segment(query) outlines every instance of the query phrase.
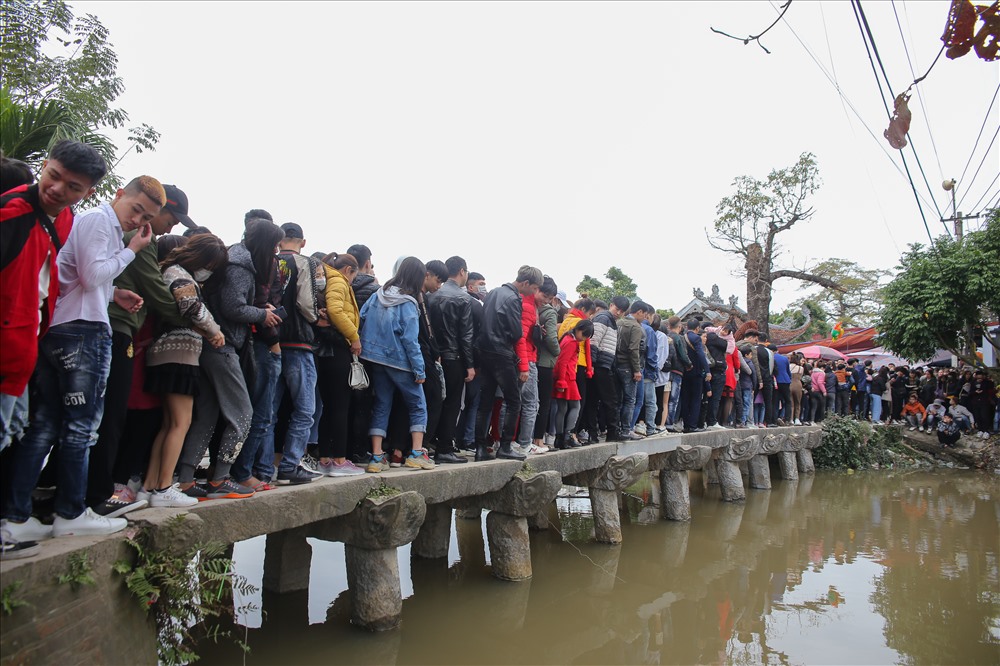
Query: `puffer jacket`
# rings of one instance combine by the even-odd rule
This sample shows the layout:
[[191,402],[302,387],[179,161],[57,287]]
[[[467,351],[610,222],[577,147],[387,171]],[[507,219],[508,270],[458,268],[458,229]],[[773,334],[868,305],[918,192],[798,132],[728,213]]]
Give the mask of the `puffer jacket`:
[[425,296],[433,330],[443,360],[453,361],[460,360],[466,369],[474,368],[473,343],[474,324],[472,308],[477,306],[466,289],[458,286],[454,280],[448,279],[438,291]]
[[609,311],[605,310],[597,313],[592,320],[594,325],[594,334],[590,341],[594,359],[594,365],[602,368],[609,369],[614,365],[618,339],[617,321]]
[[[256,275],[251,256],[246,246],[240,243],[230,247],[228,253],[228,264],[220,271],[216,271],[206,284],[203,292],[206,302],[225,336],[225,344],[216,351],[234,351],[242,349],[250,333],[250,325],[263,324],[267,314],[267,310],[253,305],[256,293]],[[215,350],[209,346],[205,350]]]
[[580,400],[581,396],[576,379],[576,352],[578,348],[577,341],[572,333],[567,333],[560,338],[560,352],[553,373],[553,388],[552,397],[565,400]]
[[[585,313],[576,308],[572,308],[565,316],[563,322],[559,324],[558,333],[560,341],[566,333],[572,331],[579,322],[587,318]],[[577,366],[586,367],[588,378],[593,376],[592,346],[591,339],[587,339],[579,343]]]
[[522,315],[522,306],[521,295],[512,284],[506,283],[489,292],[484,303],[482,327],[475,346],[482,352],[494,354],[506,358],[514,359],[515,345],[522,335],[521,319]]
[[355,299],[359,306],[363,306],[378,289],[379,285],[377,279],[372,275],[359,273],[354,279],[351,285],[355,295]]
[[360,336],[362,351],[360,358],[378,364],[413,373],[415,380],[426,379],[424,359],[418,339],[420,314],[416,298],[401,293],[397,287],[392,286],[387,290],[380,287],[361,309],[360,316],[362,322]]
[[537,362],[537,349],[532,338],[532,330],[537,322],[537,311],[534,296],[530,295],[522,295],[522,306],[521,323],[522,335],[515,345],[515,350],[518,361],[518,368],[520,372],[528,372],[530,362]]
[[335,355],[336,350],[348,347],[359,338],[360,317],[359,310],[354,291],[343,274],[328,265],[323,264],[326,282],[324,294],[325,307],[330,326],[317,327],[317,355],[326,357]]

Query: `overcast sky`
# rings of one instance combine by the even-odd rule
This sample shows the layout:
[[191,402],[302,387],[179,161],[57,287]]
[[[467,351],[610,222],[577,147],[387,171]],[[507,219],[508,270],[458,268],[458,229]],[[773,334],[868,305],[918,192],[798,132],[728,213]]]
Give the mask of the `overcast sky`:
[[[746,297],[736,261],[707,244],[719,199],[732,192],[732,179],[743,174],[764,178],[771,169],[792,165],[805,150],[816,153],[824,186],[811,200],[816,216],[780,236],[786,251],[779,265],[799,268],[829,257],[844,257],[868,267],[892,268],[908,243],[928,240],[899,156],[881,136],[888,120],[849,2],[798,2],[762,41],[772,53],[710,33],[710,25],[738,36],[759,32],[777,17],[777,5],[768,2],[712,3],[573,3],[71,2],[77,14],[94,13],[110,31],[127,91],[119,100],[135,122],[148,122],[163,134],[155,153],[129,154],[119,166],[126,179],[144,172],[180,187],[190,196],[192,217],[231,243],[239,240],[246,210],[267,208],[279,223],[293,220],[304,227],[308,250],[342,251],[355,242],[371,246],[378,276],[384,281],[398,255],[412,254],[426,260],[460,254],[494,286],[510,280],[523,262],[539,266],[572,296],[583,274],[601,275],[614,264],[636,279],[642,297],[657,307],[680,309],[696,287]],[[986,114],[1000,80],[1000,67],[969,54],[955,61],[942,57],[913,97],[911,137],[932,189],[925,188],[909,147],[903,151],[923,197],[931,233],[945,233],[931,198],[948,217],[951,197],[939,185],[971,164],[958,189],[962,213],[1000,193],[1000,140],[985,153],[1000,121],[1000,101]],[[892,3],[863,3],[895,96],[927,69],[939,50],[949,2],[900,2]],[[782,281],[772,311],[803,295],[793,282]],[[838,82],[848,101],[842,99],[796,35]]]

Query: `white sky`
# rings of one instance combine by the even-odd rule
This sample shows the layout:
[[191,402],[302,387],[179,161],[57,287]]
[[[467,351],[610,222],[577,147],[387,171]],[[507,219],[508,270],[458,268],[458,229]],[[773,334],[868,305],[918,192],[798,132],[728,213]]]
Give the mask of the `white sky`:
[[[928,241],[909,183],[896,169],[901,160],[881,136],[888,122],[849,2],[797,2],[763,41],[772,53],[710,33],[710,25],[739,36],[761,31],[778,15],[772,3],[573,3],[73,2],[76,14],[93,13],[109,28],[127,90],[119,101],[135,122],[148,122],[163,134],[156,152],[128,155],[119,167],[126,179],[144,172],[182,188],[190,196],[192,217],[231,243],[239,240],[245,210],[265,207],[278,223],[296,221],[306,229],[307,250],[340,251],[359,241],[373,248],[376,273],[385,280],[397,256],[411,253],[425,260],[460,254],[494,286],[510,280],[523,262],[539,266],[572,296],[584,273],[599,276],[616,264],[637,281],[640,295],[656,307],[680,309],[691,297],[692,286],[737,295],[745,306],[745,288],[732,257],[709,247],[704,235],[736,175],[766,176],[770,169],[793,165],[802,151],[816,153],[824,185],[813,199],[815,217],[780,236],[787,251],[781,268],[842,256],[868,267],[892,268],[908,243]],[[972,53],[952,62],[943,56],[911,101],[911,136],[933,190],[925,188],[909,148],[904,153],[923,197],[952,215],[941,180],[960,177],[972,153],[972,163],[958,189],[964,213],[989,191],[980,209],[1000,188],[1000,139],[985,153],[1000,121],[1000,98],[989,115],[975,154],[974,145],[1000,79],[998,63],[985,63]],[[923,75],[940,48],[949,2],[895,2],[913,69]],[[863,2],[895,95],[914,80],[890,2]],[[865,123],[855,117],[791,31],[796,32],[838,83]],[[780,281],[772,311],[803,295],[792,281]],[[924,205],[932,234],[944,233],[936,208]]]

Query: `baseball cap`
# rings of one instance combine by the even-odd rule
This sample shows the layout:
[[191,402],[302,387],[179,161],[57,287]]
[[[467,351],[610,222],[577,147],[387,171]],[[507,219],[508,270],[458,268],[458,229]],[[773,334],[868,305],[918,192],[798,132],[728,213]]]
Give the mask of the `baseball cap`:
[[567,308],[572,308],[572,304],[567,300],[566,296],[566,292],[563,290],[559,290],[556,294],[556,298]]
[[194,228],[198,226],[188,215],[188,198],[184,192],[174,185],[163,185],[166,195],[166,202],[164,208],[171,212],[177,220],[187,228]]
[[304,239],[304,234],[301,226],[297,223],[289,222],[290,223],[285,223],[280,226],[281,230],[284,232],[285,238],[296,239]]

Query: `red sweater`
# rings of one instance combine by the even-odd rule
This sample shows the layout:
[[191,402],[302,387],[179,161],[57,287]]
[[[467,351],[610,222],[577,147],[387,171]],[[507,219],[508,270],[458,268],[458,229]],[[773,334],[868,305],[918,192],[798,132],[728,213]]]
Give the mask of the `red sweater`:
[[[74,214],[68,207],[60,212],[53,224],[60,246],[55,247],[42,222],[48,223],[49,219],[39,205],[38,185],[18,187],[5,193],[0,200],[0,335],[0,393],[18,396],[23,392],[34,370],[37,360],[38,338],[46,332],[53,313],[59,290],[56,254],[68,237],[73,223]],[[50,278],[47,299],[42,308],[40,321],[39,296],[39,273],[47,258],[51,259],[49,263]]]

